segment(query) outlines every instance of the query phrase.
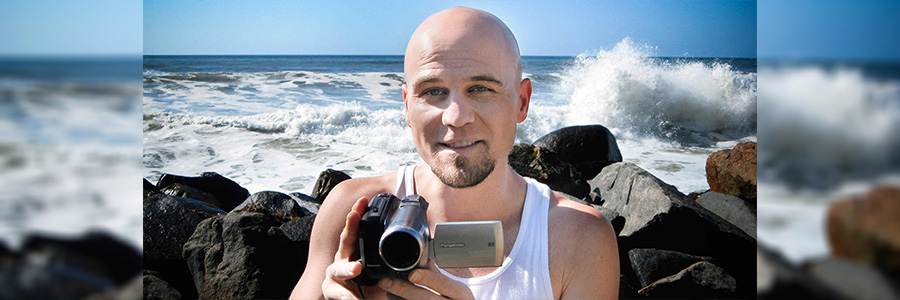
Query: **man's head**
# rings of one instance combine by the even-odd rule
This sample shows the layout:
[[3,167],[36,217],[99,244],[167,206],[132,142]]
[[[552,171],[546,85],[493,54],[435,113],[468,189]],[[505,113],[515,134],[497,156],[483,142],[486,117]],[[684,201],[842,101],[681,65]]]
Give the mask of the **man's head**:
[[504,167],[515,139],[516,124],[526,119],[531,93],[531,85],[529,79],[521,80],[521,62],[517,43],[510,30],[496,17],[483,11],[458,6],[435,14],[421,24],[410,39],[405,56],[404,67],[407,83],[402,87],[407,113],[407,124],[411,127],[417,151],[443,183],[455,188],[464,188],[477,185],[489,176],[499,162]]

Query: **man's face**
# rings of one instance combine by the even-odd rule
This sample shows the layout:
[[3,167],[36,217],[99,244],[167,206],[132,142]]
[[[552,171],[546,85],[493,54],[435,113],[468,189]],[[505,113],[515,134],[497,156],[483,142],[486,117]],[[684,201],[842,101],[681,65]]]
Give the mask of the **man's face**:
[[[426,45],[417,57],[407,57],[407,85],[403,89],[407,115],[407,123],[411,127],[416,148],[420,155],[444,184],[456,188],[464,188],[478,185],[500,164],[500,168],[507,164],[507,156],[515,140],[516,124],[526,117],[531,82],[519,83],[520,75],[516,60],[509,57],[510,53],[486,42],[469,39],[448,44]],[[528,95],[523,102],[519,92],[524,92],[523,85],[527,85]]]

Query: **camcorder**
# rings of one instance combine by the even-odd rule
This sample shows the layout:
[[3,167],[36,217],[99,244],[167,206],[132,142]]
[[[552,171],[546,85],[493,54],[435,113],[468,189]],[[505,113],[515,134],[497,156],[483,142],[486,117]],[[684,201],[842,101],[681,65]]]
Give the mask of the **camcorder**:
[[501,221],[465,222],[446,222],[436,224],[433,239],[426,218],[428,202],[420,195],[409,195],[401,199],[389,193],[382,193],[373,197],[362,216],[359,228],[359,251],[363,268],[361,274],[353,280],[359,284],[369,286],[376,284],[381,277],[406,278],[413,269],[426,267],[431,257],[441,268],[461,267],[492,267],[501,266],[504,246]]

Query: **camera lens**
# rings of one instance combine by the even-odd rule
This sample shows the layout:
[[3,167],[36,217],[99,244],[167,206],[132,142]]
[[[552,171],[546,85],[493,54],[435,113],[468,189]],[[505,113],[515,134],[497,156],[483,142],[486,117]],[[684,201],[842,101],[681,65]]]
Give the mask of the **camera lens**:
[[381,253],[384,260],[392,267],[398,269],[407,269],[416,265],[420,255],[420,246],[416,238],[407,232],[398,231],[392,233],[384,238],[381,247]]

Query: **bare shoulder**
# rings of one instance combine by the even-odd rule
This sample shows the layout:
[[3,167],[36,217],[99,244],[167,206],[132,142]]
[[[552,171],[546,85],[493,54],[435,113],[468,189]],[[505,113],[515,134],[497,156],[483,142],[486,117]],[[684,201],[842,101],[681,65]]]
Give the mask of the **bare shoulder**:
[[389,192],[395,192],[390,189],[392,185],[396,180],[396,172],[392,172],[381,176],[349,179],[341,182],[332,189],[327,198],[323,201],[321,213],[326,213],[339,212],[343,211],[342,216],[346,214],[357,200],[362,197],[370,198],[380,193]]
[[571,200],[554,192],[551,200],[549,214],[549,239],[550,255],[549,260],[555,298],[577,298],[604,299],[617,297],[619,269],[618,249],[615,234],[609,221],[592,207]]

